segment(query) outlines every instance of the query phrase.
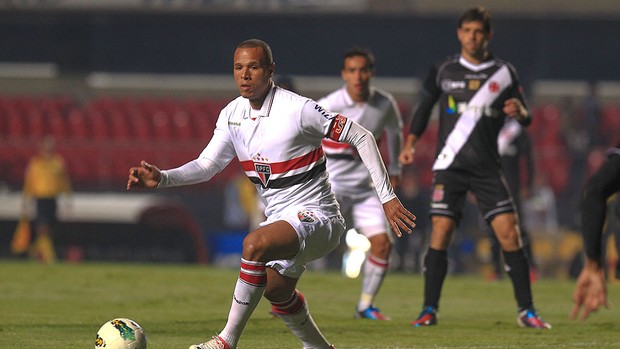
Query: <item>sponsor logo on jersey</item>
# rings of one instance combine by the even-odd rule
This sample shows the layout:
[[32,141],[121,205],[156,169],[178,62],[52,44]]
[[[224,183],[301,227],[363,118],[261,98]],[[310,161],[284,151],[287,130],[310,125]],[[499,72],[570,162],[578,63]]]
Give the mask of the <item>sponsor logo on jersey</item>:
[[270,164],[258,163],[254,163],[255,170],[264,188],[265,187],[266,188],[269,181],[270,175],[271,177],[272,172]]
[[313,212],[305,210],[301,210],[297,213],[299,221],[306,223],[312,223],[316,220]]
[[445,192],[444,191],[444,186],[442,185],[436,185],[433,190],[432,197],[432,201],[435,202],[443,201]]
[[455,101],[452,95],[448,95],[448,98],[446,112],[449,114],[456,114],[457,110],[457,106]]
[[338,115],[337,113],[329,112],[317,104],[315,104],[315,110],[316,110],[324,117],[328,119],[332,119]]
[[464,77],[466,79],[471,79],[484,80],[488,79],[488,74],[484,73],[478,73],[476,74],[465,74]]
[[474,90],[474,91],[479,89],[481,85],[481,81],[476,79],[472,80],[469,80],[468,83],[468,89],[470,90]]
[[491,106],[481,106],[471,105],[465,102],[460,102],[456,104],[455,111],[448,110],[448,113],[451,114],[457,113],[460,115],[466,112],[471,113],[475,115],[479,115],[489,117],[496,117],[499,115],[499,111],[495,109],[491,108]]
[[239,127],[241,126],[241,123],[239,122],[232,121],[228,121],[228,125],[230,126],[234,126]]
[[442,90],[446,93],[449,92],[456,90],[462,90],[466,88],[466,82],[464,81],[457,81],[446,79],[445,79],[440,82]]

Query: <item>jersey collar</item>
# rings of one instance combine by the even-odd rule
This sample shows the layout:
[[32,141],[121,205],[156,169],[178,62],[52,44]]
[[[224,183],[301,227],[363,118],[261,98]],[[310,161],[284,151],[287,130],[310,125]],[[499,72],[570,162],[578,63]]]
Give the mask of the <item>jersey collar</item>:
[[[348,107],[351,107],[361,102],[357,102],[353,101],[346,88],[345,84],[342,88],[344,93],[343,93],[345,105]],[[369,86],[369,94],[368,101],[362,103],[366,103],[370,100],[371,100],[375,93],[375,89],[373,86]]]
[[468,61],[461,56],[459,54],[459,63],[463,66],[468,69],[476,72],[484,70],[489,68],[495,65],[495,61],[491,55],[489,59],[489,60],[486,61],[479,64],[474,64]]
[[[258,117],[269,117],[270,113],[273,103],[275,95],[275,92],[277,87],[276,86],[272,84],[260,110]],[[250,108],[251,110],[251,105]]]

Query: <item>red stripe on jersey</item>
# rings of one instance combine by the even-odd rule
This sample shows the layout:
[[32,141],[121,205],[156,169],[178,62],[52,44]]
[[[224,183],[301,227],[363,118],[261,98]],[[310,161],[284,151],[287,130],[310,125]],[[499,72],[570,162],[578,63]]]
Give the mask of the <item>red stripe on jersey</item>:
[[[272,174],[276,174],[285,173],[289,171],[313,164],[314,163],[321,159],[324,155],[322,147],[319,147],[309,153],[293,159],[282,162],[270,163],[269,164],[271,168]],[[242,161],[241,160],[241,164],[244,171],[255,171],[254,161],[250,160]]]
[[346,126],[347,119],[345,116],[338,114],[333,120],[331,124],[330,129],[327,134],[328,136],[327,138],[337,141],[339,140],[341,135],[344,130],[345,124]]

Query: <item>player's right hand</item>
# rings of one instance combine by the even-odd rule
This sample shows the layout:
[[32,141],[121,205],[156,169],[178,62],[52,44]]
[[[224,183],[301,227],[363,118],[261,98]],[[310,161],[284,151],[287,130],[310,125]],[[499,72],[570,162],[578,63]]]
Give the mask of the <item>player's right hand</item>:
[[399,162],[403,165],[408,165],[412,163],[414,158],[414,152],[413,147],[409,147],[405,145],[402,149],[400,154],[399,155]]
[[130,168],[129,172],[129,176],[127,184],[127,190],[129,190],[133,187],[154,188],[157,187],[161,179],[161,170],[157,167],[146,162],[147,161],[142,160],[139,167],[134,167]]

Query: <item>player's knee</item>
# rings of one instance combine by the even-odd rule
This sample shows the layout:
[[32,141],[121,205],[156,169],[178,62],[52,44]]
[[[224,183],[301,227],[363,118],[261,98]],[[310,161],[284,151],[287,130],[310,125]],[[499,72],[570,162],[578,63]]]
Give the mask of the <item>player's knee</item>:
[[264,253],[265,249],[263,240],[255,234],[250,234],[243,240],[242,249],[242,255],[244,259],[249,260],[256,261],[260,261]]
[[370,239],[371,241],[371,253],[376,256],[385,259],[389,256],[392,248],[392,244],[386,234],[382,234],[374,237]]

